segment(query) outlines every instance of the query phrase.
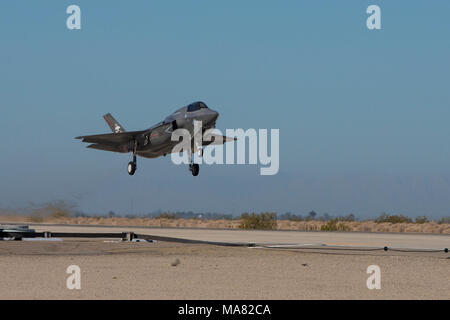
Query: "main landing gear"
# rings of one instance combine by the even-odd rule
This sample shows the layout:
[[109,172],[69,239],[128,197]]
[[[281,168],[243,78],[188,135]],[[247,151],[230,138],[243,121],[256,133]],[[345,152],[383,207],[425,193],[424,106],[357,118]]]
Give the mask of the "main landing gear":
[[128,164],[128,174],[130,175],[134,175],[134,174],[136,170],[136,155],[133,155],[133,161],[130,161]]
[[190,152],[188,156],[189,158],[190,163],[189,164],[189,169],[191,172],[193,176],[197,176],[199,173],[199,165],[193,161],[193,152]]
[[191,172],[193,176],[197,176],[199,173],[199,165],[195,163],[191,163],[193,164],[189,164],[189,169]]
[[[193,176],[197,176],[199,173],[199,165],[196,163],[194,163],[194,158],[192,152],[190,152],[189,157],[189,169],[191,172]],[[137,167],[136,160],[136,155],[134,152],[133,156],[133,160],[128,163],[127,169],[128,173],[130,176],[134,175],[135,172]]]

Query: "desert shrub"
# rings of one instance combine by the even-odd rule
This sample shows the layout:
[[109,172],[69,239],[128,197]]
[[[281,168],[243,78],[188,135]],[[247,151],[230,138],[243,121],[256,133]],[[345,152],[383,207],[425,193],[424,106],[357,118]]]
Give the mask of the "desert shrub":
[[450,224],[450,217],[442,217],[438,222],[438,224]]
[[175,214],[171,213],[161,213],[158,217],[158,218],[165,219],[176,219],[180,218]]
[[317,213],[313,210],[310,212],[309,213],[306,219],[309,220],[315,220],[315,219],[317,215]]
[[341,221],[345,221],[350,222],[355,221],[355,216],[351,213],[346,216],[337,218]]
[[305,219],[300,215],[293,214],[289,212],[287,212],[278,217],[279,220],[297,221],[302,221]]
[[380,223],[412,223],[412,221],[409,217],[401,215],[389,215],[385,213],[382,213],[376,220],[375,218],[375,222]]
[[107,218],[114,218],[116,215],[114,211],[109,211],[106,215]]
[[416,217],[415,219],[415,223],[420,224],[426,223],[429,222],[429,221],[426,216],[421,216],[423,217]]
[[350,231],[350,227],[341,222],[340,223],[338,219],[331,219],[333,220],[329,220],[328,222],[321,226],[321,231]]
[[276,214],[267,212],[268,213],[259,213],[261,214],[250,213],[252,214],[244,213],[241,216],[241,223],[239,228],[246,229],[272,230],[276,228],[277,224],[276,219]]

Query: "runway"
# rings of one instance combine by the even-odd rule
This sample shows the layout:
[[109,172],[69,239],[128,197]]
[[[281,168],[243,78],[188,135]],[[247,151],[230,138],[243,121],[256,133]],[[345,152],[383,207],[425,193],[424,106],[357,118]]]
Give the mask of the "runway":
[[[223,247],[160,242],[154,243],[93,240],[76,240],[64,239],[64,241],[0,241],[0,299],[449,299],[450,284],[447,280],[450,261],[447,254],[412,254],[377,252],[363,252],[356,254],[351,251],[345,251],[338,254],[321,252],[263,249],[240,247]],[[65,270],[71,265],[78,265],[81,270],[81,290],[69,290],[66,286],[68,275]],[[381,290],[368,290],[366,283],[369,276],[367,269],[372,264],[381,268]]]
[[102,226],[54,225],[48,224],[44,225],[38,224],[29,226],[39,232],[47,231],[56,232],[96,232],[100,233],[117,232],[126,232],[131,231],[140,234],[171,237],[195,240],[221,242],[259,244],[269,245],[273,244],[294,245],[304,245],[319,246],[324,245],[331,246],[384,247],[406,249],[442,249],[450,247],[450,235],[426,234],[373,233],[343,232],[315,232],[293,231],[271,231],[208,229],[174,228],[136,227]]
[[[57,225],[34,224],[29,226],[38,232],[113,233],[127,232],[195,240],[240,243],[300,245],[312,245],[347,246],[351,249],[337,252],[312,248],[312,250],[293,249],[288,246],[284,249],[218,246],[160,241],[154,243],[121,241],[117,239],[77,239],[65,238],[59,241],[0,241],[0,299],[449,299],[450,284],[447,280],[450,260],[449,253],[440,252],[426,253],[356,250],[360,248],[378,247],[436,249],[449,246],[449,235],[358,233],[276,231],[261,231],[127,227]],[[67,277],[66,268],[71,265],[79,266],[82,274],[81,290],[69,290],[66,286]],[[369,290],[366,284],[368,277],[367,268],[372,265],[380,266],[381,273],[381,290]]]

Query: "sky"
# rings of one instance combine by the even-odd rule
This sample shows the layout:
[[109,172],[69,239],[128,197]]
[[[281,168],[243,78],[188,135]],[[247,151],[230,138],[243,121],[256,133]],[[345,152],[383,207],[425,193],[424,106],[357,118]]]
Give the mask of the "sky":
[[[260,0],[234,1],[187,0],[181,1],[0,1],[0,208],[20,208],[57,200],[70,202],[86,213],[103,214],[111,210],[121,214],[143,214],[157,210],[232,213],[271,211],[306,215],[311,210],[332,215],[354,214],[360,218],[374,217],[383,212],[437,218],[450,215],[450,84],[449,1],[272,1]],[[125,169],[132,155],[90,150],[74,136],[104,133],[110,131],[101,116],[109,111],[128,130],[141,130],[155,124],[180,107],[201,99],[221,114],[216,125],[221,130],[228,128],[280,129],[280,169],[276,176],[260,176],[258,165],[202,165],[198,177],[193,177],[184,165],[176,166],[166,157],[155,159],[138,159],[138,171],[130,178]],[[74,3],[81,8],[81,30],[68,30],[66,8]],[[381,8],[381,30],[368,30],[366,8],[373,3]]]

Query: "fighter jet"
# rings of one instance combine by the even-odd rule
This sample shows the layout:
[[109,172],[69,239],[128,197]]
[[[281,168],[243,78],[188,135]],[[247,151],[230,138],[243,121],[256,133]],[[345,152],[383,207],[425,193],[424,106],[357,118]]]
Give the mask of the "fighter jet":
[[202,146],[195,145],[194,140],[194,135],[195,121],[201,121],[202,136],[206,130],[215,128],[216,123],[219,113],[207,107],[205,103],[199,101],[190,104],[177,110],[162,121],[145,130],[137,131],[126,131],[122,125],[109,113],[103,116],[108,125],[113,133],[84,136],[75,137],[83,142],[91,143],[87,148],[95,149],[114,152],[127,153],[132,152],[132,160],[128,164],[128,175],[134,175],[137,167],[137,156],[148,158],[155,158],[172,153],[173,147],[180,141],[172,141],[171,136],[176,129],[187,129],[192,138],[190,151],[188,148],[189,168],[193,176],[197,176],[199,172],[199,165],[194,163],[193,154],[197,152],[201,156],[203,153],[203,146],[215,144],[222,144],[226,142],[237,140],[234,138],[230,138],[209,133],[209,138],[202,140]]

